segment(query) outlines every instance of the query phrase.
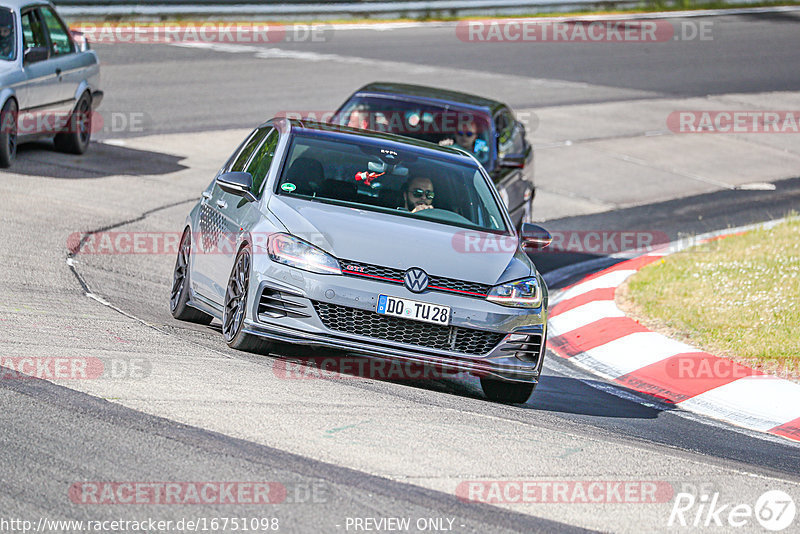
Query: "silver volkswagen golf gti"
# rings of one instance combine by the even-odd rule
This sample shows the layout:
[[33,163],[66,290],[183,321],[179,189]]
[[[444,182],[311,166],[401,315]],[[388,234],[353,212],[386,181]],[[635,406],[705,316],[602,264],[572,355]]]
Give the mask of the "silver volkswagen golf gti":
[[186,219],[174,273],[170,304],[174,318],[206,324],[221,319],[224,338],[232,348],[264,352],[276,342],[404,361],[475,374],[489,399],[514,403],[526,402],[538,381],[544,355],[548,298],[546,285],[524,250],[548,246],[551,236],[539,226],[525,224],[517,231],[485,170],[474,157],[463,151],[398,136],[306,121],[272,119],[253,131],[223,166]]

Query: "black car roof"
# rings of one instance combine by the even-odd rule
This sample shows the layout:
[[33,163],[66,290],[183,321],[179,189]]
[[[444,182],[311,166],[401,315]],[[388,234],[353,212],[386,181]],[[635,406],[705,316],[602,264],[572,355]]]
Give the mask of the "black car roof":
[[333,135],[339,134],[352,135],[364,138],[401,144],[442,153],[452,157],[459,157],[468,158],[467,153],[460,149],[447,146],[441,146],[437,144],[401,135],[383,132],[379,132],[346,126],[308,120],[281,118],[277,118],[267,122],[271,122],[282,120],[289,122],[291,130],[304,130],[315,132],[329,133]]
[[390,82],[374,82],[364,86],[355,92],[355,96],[361,93],[372,93],[404,97],[417,100],[422,99],[486,109],[493,115],[498,109],[508,106],[499,101],[475,95],[461,92],[425,86]]

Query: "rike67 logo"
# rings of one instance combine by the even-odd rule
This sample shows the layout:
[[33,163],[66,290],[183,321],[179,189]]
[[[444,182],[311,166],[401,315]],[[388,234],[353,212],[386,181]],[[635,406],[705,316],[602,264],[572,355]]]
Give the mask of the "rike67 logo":
[[710,493],[702,492],[698,497],[695,493],[681,492],[676,494],[672,509],[667,524],[668,528],[681,527],[701,528],[722,527],[726,529],[756,526],[756,522],[766,530],[774,532],[782,531],[793,525],[796,514],[796,506],[790,495],[780,490],[770,490],[761,495],[754,504],[725,502],[721,501],[719,492]]

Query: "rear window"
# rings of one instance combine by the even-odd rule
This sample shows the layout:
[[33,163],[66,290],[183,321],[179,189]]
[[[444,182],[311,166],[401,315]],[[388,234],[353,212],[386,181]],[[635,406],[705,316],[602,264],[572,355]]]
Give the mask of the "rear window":
[[334,118],[334,123],[357,128],[393,133],[446,146],[456,146],[464,149],[472,154],[485,166],[489,167],[494,158],[491,123],[489,115],[476,111],[456,110],[433,105],[369,96],[356,96],[349,101]]

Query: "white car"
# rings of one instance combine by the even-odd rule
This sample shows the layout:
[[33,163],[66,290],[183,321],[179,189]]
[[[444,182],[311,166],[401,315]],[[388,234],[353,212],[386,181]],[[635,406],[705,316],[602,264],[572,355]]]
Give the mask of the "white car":
[[10,167],[15,157],[18,143],[45,137],[53,137],[57,148],[68,153],[83,154],[88,147],[91,135],[91,113],[99,104],[104,94],[99,89],[99,60],[80,34],[71,32],[59,16],[51,3],[39,0],[0,0],[0,167]]

